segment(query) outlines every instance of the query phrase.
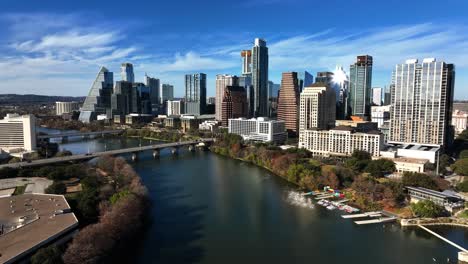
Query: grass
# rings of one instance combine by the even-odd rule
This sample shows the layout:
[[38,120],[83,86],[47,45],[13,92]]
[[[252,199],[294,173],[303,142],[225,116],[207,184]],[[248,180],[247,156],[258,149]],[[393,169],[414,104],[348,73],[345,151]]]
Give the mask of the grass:
[[468,210],[465,210],[458,215],[461,219],[462,218],[468,219]]
[[20,185],[22,186],[18,186],[16,187],[14,192],[13,195],[19,195],[24,194],[26,187],[26,185]]

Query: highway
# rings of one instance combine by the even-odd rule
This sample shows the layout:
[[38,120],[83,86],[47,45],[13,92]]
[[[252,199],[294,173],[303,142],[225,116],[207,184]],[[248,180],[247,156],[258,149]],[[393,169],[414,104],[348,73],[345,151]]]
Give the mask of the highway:
[[110,134],[119,134],[123,132],[123,130],[102,130],[104,131],[84,132],[78,132],[80,131],[74,132],[68,132],[56,134],[38,135],[37,134],[37,139],[41,139],[60,138],[64,137],[83,136],[99,135]]
[[33,160],[29,162],[22,162],[7,164],[0,165],[0,169],[7,168],[17,168],[37,166],[52,164],[57,163],[67,162],[92,159],[92,158],[109,155],[113,156],[118,155],[129,153],[136,153],[149,150],[158,150],[166,148],[180,147],[184,146],[195,145],[201,143],[209,143],[215,140],[212,138],[203,139],[191,141],[168,143],[159,144],[136,147],[114,150],[93,153],[76,155],[61,157],[49,158],[45,159]]

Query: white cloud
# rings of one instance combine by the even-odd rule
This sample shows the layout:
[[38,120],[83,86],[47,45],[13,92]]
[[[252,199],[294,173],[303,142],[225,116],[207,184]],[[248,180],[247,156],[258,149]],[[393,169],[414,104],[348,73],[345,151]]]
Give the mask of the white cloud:
[[158,72],[168,72],[179,71],[186,72],[197,71],[216,70],[220,70],[227,69],[237,66],[236,62],[228,59],[201,56],[195,52],[191,51],[183,55],[177,52],[173,59],[167,61],[167,62],[159,64],[149,65],[148,66],[149,69],[154,68],[152,69]]

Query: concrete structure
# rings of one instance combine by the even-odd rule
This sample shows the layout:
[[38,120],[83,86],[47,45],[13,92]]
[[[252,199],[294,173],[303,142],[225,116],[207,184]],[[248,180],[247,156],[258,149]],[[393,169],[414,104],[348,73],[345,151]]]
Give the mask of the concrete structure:
[[246,118],[229,119],[228,129],[229,133],[236,134],[242,136],[244,140],[253,141],[269,142],[278,143],[283,143],[286,139],[287,135],[284,121],[270,120],[267,118],[259,117],[261,118],[244,119]]
[[56,115],[61,116],[62,114],[71,113],[79,110],[79,103],[77,102],[56,102]]
[[454,78],[455,72],[454,65],[443,62],[437,62],[434,58],[429,58],[420,63],[416,59],[408,60],[403,64],[396,65],[393,75],[393,80],[390,135],[389,143],[423,144],[432,145],[447,146],[453,138],[453,130],[450,124],[452,117],[452,112],[454,85]]
[[378,129],[377,123],[366,121],[362,121],[344,120],[336,120],[335,122],[335,126],[342,126],[351,127],[357,132],[363,132],[363,133],[371,131],[377,131]]
[[401,173],[408,172],[423,173],[425,170],[425,165],[430,161],[425,159],[404,158],[395,158],[391,160],[395,163],[396,172]]
[[80,114],[79,119],[81,122],[88,123],[94,120],[96,120],[96,116],[100,114],[106,114],[110,119],[112,115],[110,111],[111,105],[111,97],[113,86],[113,73],[109,71],[104,67],[102,67],[97,75],[85,100],[83,105],[80,110]]
[[313,155],[320,156],[349,156],[356,150],[361,150],[369,152],[374,157],[379,157],[381,148],[383,147],[383,134],[376,132],[369,132],[367,133],[357,132],[352,127],[340,126],[341,127],[336,127],[330,130],[324,130],[310,129],[302,131],[298,147],[308,149]]
[[178,100],[173,100],[175,101],[169,100],[167,102],[167,115],[170,116],[176,116],[184,114],[184,104],[182,101]]
[[331,88],[320,83],[316,83],[309,87],[306,87],[300,95],[299,122],[299,132],[309,129],[327,129],[334,126],[336,112],[335,101],[335,93]]
[[370,110],[372,100],[371,96],[372,78],[372,72],[373,60],[372,56],[366,55],[357,56],[357,62],[350,66],[350,85],[349,106],[351,109],[351,116],[357,116],[365,120],[369,118],[371,109]]
[[133,68],[133,64],[129,63],[122,63],[121,68],[121,77],[122,81],[131,82],[129,83],[134,83],[135,81],[134,73]]
[[182,115],[180,119],[181,123],[181,127],[184,133],[185,132],[192,130],[198,130],[200,124],[208,120],[215,120],[215,116],[213,115]]
[[437,158],[440,148],[437,146],[426,145],[410,144],[388,144],[385,150],[381,153],[386,157],[392,158],[399,157],[406,158],[423,159],[427,160],[431,163],[436,163]]
[[238,86],[227,86],[224,90],[224,95],[222,100],[221,109],[221,118],[222,126],[228,127],[228,120],[233,118],[248,117],[248,105],[246,92],[244,87]]
[[268,77],[269,61],[268,48],[266,45],[266,41],[259,38],[255,38],[255,43],[252,49],[252,74],[253,96],[253,105],[251,105],[252,111],[254,117],[262,117],[271,115],[269,112],[268,101],[269,96],[268,91]]
[[3,233],[0,237],[0,263],[15,263],[24,261],[40,248],[51,244],[58,240],[65,241],[72,238],[72,234],[78,227],[78,221],[63,195],[23,194],[24,195],[0,198],[0,218]]
[[376,123],[378,124],[378,128],[381,128],[384,124],[385,121],[389,121],[390,119],[390,105],[385,105],[387,106],[372,106],[371,109],[371,121]]
[[145,74],[145,84],[147,88],[148,86],[150,97],[151,105],[160,104],[161,100],[160,84],[160,80],[159,79],[150,77]]
[[457,110],[455,110],[452,115],[452,119],[451,123],[455,130],[455,135],[457,135],[467,129],[468,115],[468,113]]
[[173,100],[174,96],[174,86],[169,84],[161,84],[160,87],[160,103],[163,104],[168,100]]
[[168,116],[168,117],[164,119],[164,126],[167,127],[176,128],[180,128],[181,124],[181,121],[179,116]]
[[279,92],[278,103],[277,115],[277,119],[284,121],[287,131],[292,135],[297,135],[299,131],[299,86],[297,74],[296,72],[287,72],[282,74],[281,88]]
[[185,75],[185,111],[187,114],[198,115],[203,115],[206,110],[206,74],[202,73],[198,73],[194,74],[189,74]]
[[416,203],[423,200],[429,200],[440,206],[444,207],[447,211],[452,212],[456,210],[464,207],[464,201],[462,198],[458,197],[442,192],[440,192],[421,187],[411,187],[407,186],[406,188],[410,196],[412,203]]
[[241,54],[242,62],[242,67],[241,72],[243,75],[252,73],[252,51],[250,50],[242,50],[240,56]]
[[26,115],[20,116],[16,114],[7,114],[5,118],[0,121],[0,149],[7,152],[11,153],[16,152],[30,152],[36,150],[36,118],[32,115]]
[[225,91],[227,86],[238,86],[238,77],[234,75],[220,74],[219,73],[216,77],[215,106],[215,116],[216,120],[221,121],[222,119],[222,105],[223,99],[225,95]]
[[199,124],[199,130],[207,130],[213,132],[217,132],[220,125],[219,121],[213,120],[206,120]]
[[379,87],[376,87],[372,88],[372,104],[377,106],[381,106],[383,103],[382,96],[383,98],[383,88]]
[[153,115],[149,114],[129,114],[125,116],[125,124],[129,125],[136,124],[146,124],[151,122],[153,118]]

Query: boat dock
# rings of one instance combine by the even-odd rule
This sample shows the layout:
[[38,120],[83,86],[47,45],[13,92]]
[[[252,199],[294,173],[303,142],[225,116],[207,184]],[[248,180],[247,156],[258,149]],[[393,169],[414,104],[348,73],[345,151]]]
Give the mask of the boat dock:
[[326,194],[322,195],[318,195],[314,198],[317,200],[325,199],[334,197],[334,195],[332,194]]
[[396,218],[394,217],[380,217],[382,218],[367,220],[355,221],[356,224],[361,225],[367,224],[380,223],[391,222],[396,220]]
[[384,212],[378,211],[373,211],[375,212],[370,212],[358,214],[342,215],[342,218],[348,219],[357,218],[362,218],[366,217],[373,218],[373,219],[354,221],[354,222],[359,225],[390,222],[395,221],[397,218],[394,216],[385,214]]
[[375,218],[377,216],[381,216],[381,212],[368,212],[366,213],[356,214],[342,215],[341,217],[346,219],[353,218],[357,218],[370,217],[374,217],[372,216],[373,214]]

